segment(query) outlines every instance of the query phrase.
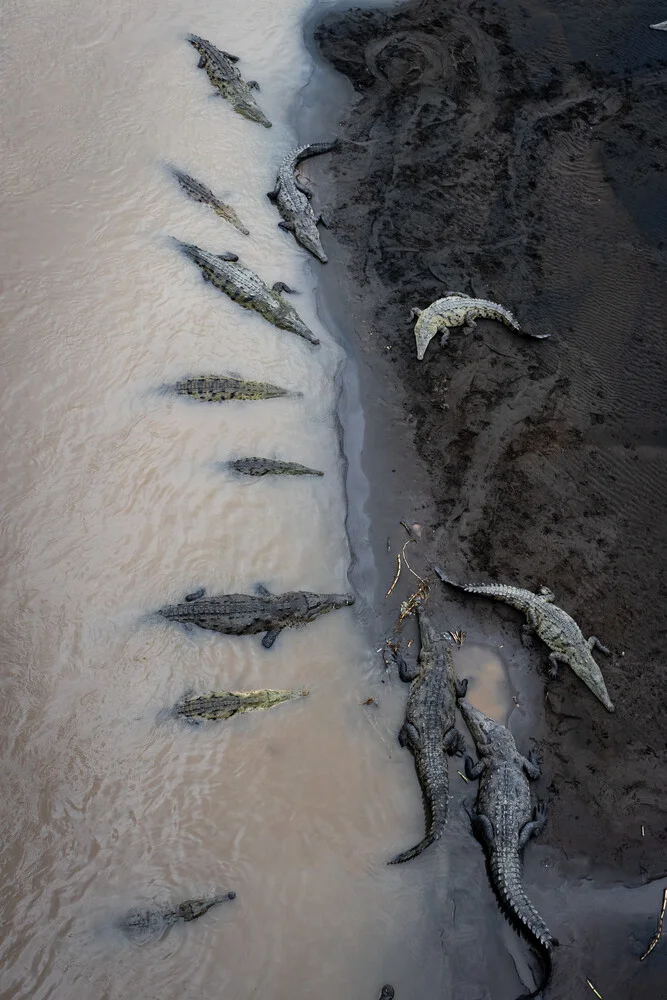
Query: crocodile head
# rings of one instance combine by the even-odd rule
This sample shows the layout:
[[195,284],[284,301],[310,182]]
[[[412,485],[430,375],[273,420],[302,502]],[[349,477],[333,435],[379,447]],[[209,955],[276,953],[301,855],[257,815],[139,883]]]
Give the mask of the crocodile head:
[[313,621],[321,615],[340,608],[354,604],[355,598],[350,594],[317,594],[308,592],[294,593],[295,603],[294,617],[297,621],[305,623]]
[[188,900],[178,906],[178,915],[187,922],[194,920],[206,913],[212,907],[225,901],[234,899],[237,894],[233,891],[225,893],[218,894],[205,898]]
[[294,236],[298,243],[306,249],[324,264],[328,261],[327,256],[323,249],[318,229],[314,220],[307,218],[299,217],[294,220]]
[[508,729],[473,706],[466,698],[459,700],[458,705],[480,755],[485,756],[491,756],[502,755],[507,751],[515,748],[514,740]]

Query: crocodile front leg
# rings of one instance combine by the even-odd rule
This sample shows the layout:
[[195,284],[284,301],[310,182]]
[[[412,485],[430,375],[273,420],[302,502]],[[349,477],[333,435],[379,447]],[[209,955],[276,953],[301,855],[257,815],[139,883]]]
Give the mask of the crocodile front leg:
[[526,823],[523,827],[519,836],[518,846],[519,852],[523,850],[531,838],[537,837],[542,833],[547,821],[547,810],[544,802],[538,802],[534,812],[534,819]]
[[539,751],[535,748],[531,748],[529,752],[528,758],[524,758],[524,762],[523,765],[525,773],[530,780],[535,780],[540,779],[541,773]]
[[529,647],[533,644],[532,640],[534,635],[538,630],[539,622],[535,609],[531,607],[526,607],[524,613],[527,620],[521,629],[521,640],[523,645]]
[[272,647],[276,640],[282,630],[280,629],[274,629],[267,631],[262,640],[262,644],[264,648],[268,649]]
[[465,741],[461,733],[455,727],[446,734],[443,740],[443,748],[446,753],[451,756],[461,756],[464,754],[466,747]]
[[412,723],[406,721],[401,728],[398,735],[399,744],[403,747],[410,747],[415,750],[418,749],[420,740],[418,731]]
[[549,672],[552,677],[556,678],[558,675],[558,663],[564,663],[569,664],[568,657],[561,653],[553,652],[549,654],[550,667]]
[[295,174],[294,182],[298,190],[305,194],[308,198],[312,198],[315,190],[308,179],[299,174]]
[[464,760],[464,769],[466,776],[469,780],[476,780],[480,778],[484,770],[485,766],[483,761],[479,760],[474,764],[470,756],[466,756]]
[[602,653],[607,656],[611,655],[610,649],[602,644],[600,640],[595,636],[591,636],[587,641],[588,647],[591,652],[596,648]]

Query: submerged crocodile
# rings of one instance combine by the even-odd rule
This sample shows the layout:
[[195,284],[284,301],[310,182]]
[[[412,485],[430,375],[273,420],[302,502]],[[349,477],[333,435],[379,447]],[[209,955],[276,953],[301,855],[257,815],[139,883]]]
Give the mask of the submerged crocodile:
[[210,81],[224,99],[228,100],[236,112],[246,118],[270,129],[271,123],[258,106],[251,92],[253,90],[260,90],[257,81],[244,81],[236,65],[240,58],[219,49],[207,40],[195,35],[189,35],[187,39],[200,55],[198,67],[206,70]]
[[465,695],[468,682],[460,682],[456,679],[451,651],[443,635],[437,632],[422,606],[417,609],[421,646],[417,667],[411,671],[402,660],[398,669],[402,680],[412,682],[407,704],[405,721],[399,735],[400,745],[409,747],[413,754],[428,813],[428,832],[419,844],[393,858],[389,863],[396,864],[411,860],[442,836],[447,821],[449,802],[449,781],[447,755],[462,751],[464,745],[455,725],[456,699]]
[[186,596],[183,603],[163,608],[158,613],[169,620],[188,624],[230,635],[244,635],[265,632],[262,643],[266,649],[271,648],[282,629],[304,625],[331,611],[354,604],[354,597],[350,594],[318,594],[307,592],[289,592],[278,595],[271,594],[266,588],[259,586],[255,595],[231,594],[206,598],[204,589]]
[[500,584],[480,585],[460,585],[447,578],[442,570],[435,566],[437,574],[443,582],[468,592],[484,595],[507,603],[523,613],[528,621],[522,628],[525,636],[535,632],[551,650],[549,657],[553,676],[557,674],[559,662],[567,663],[601,702],[609,712],[614,712],[614,706],[609,697],[601,671],[591,652],[596,647],[606,655],[611,653],[595,635],[586,640],[576,622],[563,610],[553,604],[556,595],[545,586],[536,594],[528,590]]
[[301,319],[295,309],[279,293],[294,291],[282,282],[277,282],[270,288],[252,271],[238,263],[238,255],[231,253],[217,255],[201,249],[197,246],[176,241],[179,247],[201,270],[204,280],[210,282],[244,308],[256,311],[278,328],[292,332],[318,346],[319,341]]
[[265,458],[249,457],[230,461],[226,464],[232,470],[244,475],[259,477],[267,475],[311,475],[320,477],[325,474],[321,471],[312,469],[297,463],[287,462]]
[[209,402],[218,402],[232,400],[258,400],[282,397],[288,395],[301,395],[291,393],[285,389],[271,384],[245,380],[227,376],[207,375],[181,380],[169,388],[181,395],[186,395],[194,399]]
[[551,974],[551,950],[558,942],[551,935],[546,925],[526,896],[521,880],[521,853],[530,839],[539,835],[546,824],[546,809],[541,802],[532,810],[529,780],[539,779],[540,773],[535,752],[531,751],[528,758],[521,755],[509,730],[474,707],[465,699],[460,699],[459,707],[477,748],[478,760],[474,765],[470,757],[465,757],[465,772],[469,780],[480,779],[476,807],[471,816],[474,831],[486,851],[491,884],[502,909],[537,946],[544,962],[545,970],[543,981],[535,991],[523,995],[519,1000],[527,1000],[538,995],[545,989]]
[[283,219],[278,225],[286,232],[292,232],[297,242],[324,264],[328,259],[323,249],[317,227],[317,222],[324,222],[321,215],[316,217],[309,200],[313,193],[310,183],[296,173],[297,166],[304,159],[330,151],[338,145],[338,139],[326,142],[302,145],[289,152],[283,160],[279,168],[275,187],[268,195],[269,199],[275,203]]
[[449,291],[445,297],[437,300],[423,310],[416,308],[411,309],[411,316],[417,319],[414,329],[418,360],[422,360],[430,341],[442,330],[441,345],[445,345],[449,338],[449,329],[455,327],[463,327],[463,333],[472,333],[478,318],[486,318],[498,321],[516,332],[539,339],[545,339],[550,334],[534,334],[524,331],[510,311],[501,305],[488,300],[473,298],[463,293]]
[[217,721],[229,719],[236,715],[255,710],[265,710],[284,702],[308,696],[308,690],[277,690],[265,689],[240,692],[213,692],[203,695],[187,696],[175,706],[174,714],[196,724],[201,720]]
[[218,199],[209,188],[202,183],[172,166],[171,171],[186,194],[193,200],[200,203],[209,205],[217,215],[224,219],[245,235],[249,235],[249,230],[244,226],[234,208]]
[[232,900],[237,896],[234,891],[205,898],[187,900],[174,906],[153,910],[144,910],[136,909],[127,914],[121,922],[122,929],[131,934],[141,935],[146,934],[158,934],[179,921],[188,922],[199,918],[211,908],[225,901]]

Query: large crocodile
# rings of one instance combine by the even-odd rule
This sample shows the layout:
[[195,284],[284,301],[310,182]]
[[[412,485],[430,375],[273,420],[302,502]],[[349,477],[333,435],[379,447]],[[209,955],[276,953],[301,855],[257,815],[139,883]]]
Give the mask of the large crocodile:
[[241,474],[258,477],[268,475],[310,475],[322,477],[324,473],[296,463],[257,457],[235,459],[226,463],[229,468]]
[[602,703],[609,712],[614,712],[614,706],[609,697],[601,671],[592,654],[592,649],[597,648],[607,656],[610,652],[595,635],[586,640],[576,622],[563,610],[553,604],[556,595],[545,586],[536,594],[528,590],[500,584],[478,585],[461,585],[450,580],[441,569],[435,567],[437,574],[443,582],[468,592],[484,595],[504,602],[516,608],[526,616],[527,622],[523,627],[523,633],[527,636],[535,632],[551,650],[549,657],[552,673],[556,675],[559,662],[567,663]]
[[174,714],[196,724],[202,720],[216,721],[229,719],[236,715],[255,710],[265,710],[284,702],[308,696],[308,690],[278,690],[264,689],[239,692],[212,692],[202,695],[188,695],[174,707]]
[[144,910],[138,909],[131,911],[121,920],[120,927],[130,934],[139,935],[158,934],[179,921],[189,922],[199,918],[212,907],[229,900],[233,900],[237,895],[234,891],[224,893],[205,898],[190,899],[176,905],[153,910]]
[[463,333],[473,332],[477,318],[486,318],[496,320],[516,332],[539,339],[545,339],[550,334],[532,334],[523,330],[511,312],[503,306],[488,300],[470,297],[463,293],[450,291],[442,298],[437,300],[423,310],[414,307],[410,314],[418,319],[414,329],[418,360],[422,360],[430,341],[442,330],[441,345],[444,346],[449,338],[449,329],[455,327],[463,327]]
[[411,860],[442,836],[447,821],[449,802],[449,781],[447,756],[461,751],[464,745],[455,725],[456,698],[465,696],[467,682],[459,682],[456,677],[450,648],[443,635],[436,630],[421,604],[417,611],[421,645],[418,663],[415,669],[410,670],[403,661],[399,661],[399,673],[403,681],[412,681],[408,699],[404,724],[399,735],[400,745],[409,747],[413,754],[428,814],[428,828],[426,836],[414,847],[394,857],[389,863],[396,864]]
[[268,195],[269,199],[275,203],[283,219],[278,225],[287,232],[292,232],[297,242],[322,262],[326,263],[328,259],[323,249],[316,223],[323,221],[321,215],[316,217],[309,200],[313,192],[310,184],[296,173],[297,166],[304,159],[330,151],[338,145],[338,139],[332,141],[302,145],[290,151],[280,164],[275,187]]
[[477,748],[478,760],[474,765],[470,757],[465,757],[465,772],[469,780],[480,779],[476,808],[470,815],[474,831],[486,851],[491,884],[502,909],[537,946],[544,961],[545,971],[542,983],[532,992],[522,995],[521,1000],[535,997],[544,990],[551,975],[551,948],[559,943],[551,935],[546,925],[526,896],[521,880],[521,853],[530,839],[540,834],[546,822],[546,808],[540,802],[533,811],[529,782],[541,776],[536,753],[532,750],[527,758],[519,754],[513,737],[506,727],[488,717],[465,699],[459,700],[459,707]]
[[302,395],[298,393],[291,393],[286,389],[266,383],[244,380],[229,376],[206,375],[180,380],[172,386],[166,387],[181,395],[185,395],[197,400],[209,402],[218,402],[232,400],[258,400],[282,397],[288,395]]
[[262,643],[265,648],[271,648],[282,629],[304,625],[331,611],[354,604],[354,597],[350,594],[318,594],[307,592],[289,592],[278,595],[271,594],[266,588],[259,586],[255,595],[231,594],[206,598],[204,589],[186,596],[183,603],[163,608],[158,613],[169,620],[188,624],[230,635],[244,635],[265,632]]
[[276,327],[292,332],[317,345],[319,341],[301,319],[295,309],[283,297],[280,293],[293,291],[282,282],[277,282],[270,288],[254,272],[238,263],[238,255],[229,252],[217,255],[201,249],[197,246],[176,241],[180,249],[201,268],[204,280],[210,282],[244,308],[255,310]]
[[244,226],[234,208],[218,199],[209,188],[199,181],[172,166],[171,171],[185,193],[196,202],[209,205],[217,215],[224,219],[245,235],[249,235],[249,230]]
[[260,88],[256,81],[244,81],[236,65],[240,58],[219,49],[207,40],[195,35],[189,35],[187,39],[200,55],[198,67],[205,69],[211,83],[224,99],[228,100],[236,112],[249,120],[257,122],[267,128],[271,128],[271,123],[258,106],[251,92]]

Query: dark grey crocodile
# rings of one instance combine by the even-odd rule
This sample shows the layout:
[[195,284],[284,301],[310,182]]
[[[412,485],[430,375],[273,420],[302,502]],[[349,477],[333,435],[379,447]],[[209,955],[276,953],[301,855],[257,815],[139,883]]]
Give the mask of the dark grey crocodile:
[[231,891],[206,898],[190,899],[176,905],[152,910],[145,910],[137,909],[129,912],[122,920],[120,925],[123,930],[132,935],[156,935],[178,922],[189,922],[199,918],[212,907],[229,900],[233,900],[236,896],[235,891]]
[[217,255],[201,249],[197,246],[176,241],[182,252],[198,265],[204,278],[244,308],[251,309],[259,313],[267,320],[278,328],[292,332],[318,346],[319,341],[301,319],[296,311],[280,293],[293,291],[282,282],[277,282],[270,288],[252,271],[237,263],[238,255],[229,252]]
[[435,301],[424,310],[413,308],[411,314],[418,319],[414,329],[418,360],[422,360],[429,343],[442,330],[441,344],[444,346],[449,337],[449,328],[462,327],[465,334],[474,331],[476,319],[485,318],[496,320],[516,332],[538,339],[545,339],[550,334],[535,334],[524,331],[512,313],[503,306],[488,300],[474,298],[459,292],[447,292],[445,297]]
[[553,604],[556,595],[545,586],[536,594],[528,590],[500,584],[478,585],[460,585],[450,580],[441,569],[435,567],[437,574],[443,582],[468,592],[479,594],[503,601],[521,611],[527,617],[527,624],[522,627],[525,635],[535,632],[551,650],[549,658],[554,676],[557,672],[559,662],[566,662],[611,713],[615,708],[610,700],[600,668],[593,658],[592,651],[596,647],[606,655],[610,652],[595,635],[586,640],[574,620],[563,610]]
[[461,751],[464,745],[455,727],[456,697],[465,695],[467,682],[459,682],[456,677],[450,647],[443,635],[437,632],[423,607],[419,606],[417,613],[421,643],[418,665],[410,670],[403,661],[399,661],[399,673],[403,681],[412,681],[407,704],[405,721],[399,735],[400,745],[409,747],[413,753],[428,815],[428,828],[426,836],[417,845],[393,858],[389,864],[399,864],[415,857],[443,835],[448,815],[449,799],[449,780],[447,756]]
[[262,643],[265,648],[270,648],[283,629],[304,625],[331,611],[354,604],[354,597],[349,594],[318,594],[307,592],[289,592],[274,596],[265,587],[258,587],[256,595],[230,594],[206,598],[204,588],[187,596],[183,603],[163,608],[158,613],[169,620],[188,624],[230,635],[244,635],[265,632]]
[[172,166],[171,171],[186,194],[196,202],[209,205],[217,215],[224,219],[245,235],[249,235],[249,230],[244,226],[234,208],[218,199],[209,188],[199,181]]
[[295,463],[256,457],[249,457],[233,460],[226,463],[229,468],[241,474],[258,477],[268,475],[303,475],[324,476],[323,472]]
[[231,400],[258,400],[274,398],[290,395],[300,396],[300,393],[291,393],[286,389],[266,383],[244,380],[228,376],[206,375],[182,380],[166,388],[200,401],[211,402],[219,402]]
[[459,707],[477,748],[478,760],[474,765],[470,757],[465,757],[465,771],[469,780],[480,779],[476,807],[471,816],[474,831],[486,851],[491,884],[503,911],[537,947],[545,965],[543,982],[534,991],[523,995],[519,1000],[527,1000],[538,995],[545,989],[551,974],[551,948],[558,943],[526,896],[521,879],[521,854],[530,839],[539,835],[546,824],[546,807],[540,803],[532,809],[529,780],[536,780],[540,775],[536,754],[531,750],[528,759],[518,752],[514,738],[506,727],[488,717],[465,699],[460,699]]
[[219,92],[221,96],[229,102],[237,113],[250,120],[261,124],[268,129],[272,124],[256,103],[251,91],[260,89],[256,81],[245,81],[236,65],[240,58],[219,49],[207,40],[195,35],[189,35],[187,40],[199,53],[199,68],[205,69],[211,83]]
[[308,691],[262,689],[239,692],[212,692],[202,695],[188,695],[174,707],[174,714],[194,723],[204,720],[218,721],[229,719],[236,715],[255,710],[265,710],[284,702],[308,696]]
[[309,182],[297,175],[296,168],[304,159],[330,151],[338,145],[338,140],[302,145],[290,151],[283,160],[279,168],[275,187],[268,195],[269,199],[275,203],[283,219],[278,226],[288,232],[292,232],[297,242],[323,263],[328,259],[323,249],[317,227],[318,222],[324,222],[321,215],[316,217],[309,200],[313,192]]

